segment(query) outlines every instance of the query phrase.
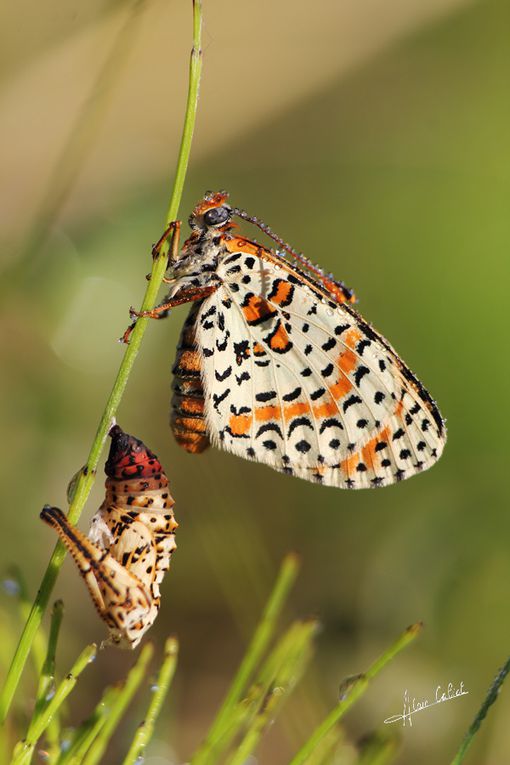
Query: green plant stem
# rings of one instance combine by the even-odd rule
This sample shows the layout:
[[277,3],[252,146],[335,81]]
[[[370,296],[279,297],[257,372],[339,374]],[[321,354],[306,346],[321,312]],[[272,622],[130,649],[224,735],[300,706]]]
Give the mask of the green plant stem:
[[219,711],[209,730],[205,740],[192,759],[192,765],[203,765],[209,761],[211,749],[222,735],[222,731],[228,726],[229,719],[246,690],[248,684],[270,641],[274,634],[277,620],[285,601],[298,573],[299,564],[297,556],[289,553],[284,559],[273,589],[253,637]]
[[117,726],[129,704],[146,674],[147,666],[153,654],[153,643],[146,643],[143,647],[137,661],[130,671],[123,686],[111,705],[109,713],[96,738],[83,760],[83,765],[95,765],[100,761]]
[[467,732],[457,753],[451,763],[451,765],[460,765],[464,760],[465,756],[490,708],[498,698],[499,692],[506,678],[510,671],[510,657],[499,671],[496,677],[490,687],[485,698]]
[[282,704],[302,675],[312,653],[312,642],[318,626],[315,621],[294,624],[281,642],[277,650],[269,657],[266,668],[262,674],[271,679],[269,689],[263,694],[257,712],[253,717],[244,736],[233,754],[227,761],[227,765],[243,765],[256,748],[265,729],[275,717]]
[[151,701],[149,705],[145,719],[138,727],[129,750],[122,765],[135,765],[143,753],[153,734],[155,725],[175,672],[178,652],[178,641],[172,637],[167,639],[165,646],[165,654],[156,682]]
[[[19,610],[21,617],[25,622],[28,618],[31,610],[32,604],[29,598],[27,587],[22,573],[16,565],[9,568],[8,576],[17,584],[18,590],[17,596],[19,604]],[[39,675],[45,659],[46,647],[46,641],[45,636],[41,630],[36,635],[31,647],[32,659],[37,677]]]
[[[74,524],[78,521],[94,482],[101,453],[125,389],[149,320],[143,317],[137,321],[132,333],[111,392],[103,412],[87,461],[78,478],[69,510],[69,521]],[[9,710],[32,644],[47,606],[66,553],[64,546],[58,542],[52,555],[16,650],[0,698],[0,723],[4,722]],[[193,0],[193,46],[191,55],[188,94],[184,123],[173,188],[166,218],[167,225],[177,218],[187,169],[196,117],[201,69],[201,37],[202,5],[201,0]],[[169,245],[166,241],[158,256],[154,258],[150,277],[141,306],[140,311],[150,310],[154,307],[166,268]]]
[[[34,717],[37,718],[50,701],[55,685],[56,665],[56,651],[59,633],[63,617],[63,604],[62,600],[58,600],[54,603],[52,614],[46,657],[40,673],[37,696],[34,713]],[[59,715],[56,711],[48,725],[47,733],[48,747],[50,760],[58,754],[59,747],[60,727]]]
[[270,699],[276,685],[280,685],[284,682],[274,679],[296,658],[303,659],[310,651],[311,640],[315,632],[316,622],[298,622],[292,624],[280,639],[266,658],[256,675],[249,690],[243,694],[244,698],[238,703],[221,729],[214,738],[210,738],[209,747],[204,754],[204,762],[211,763],[219,762],[235,738],[239,738],[244,731],[244,741],[241,745],[248,758],[248,749],[255,746],[265,724],[263,718],[266,702]]
[[69,673],[59,685],[51,701],[41,710],[40,714],[32,719],[26,738],[18,743],[15,748],[11,765],[29,765],[31,760],[34,748],[38,740],[44,732],[56,712],[73,689],[81,673],[94,658],[97,650],[96,645],[92,644],[86,647],[82,652],[72,667]]
[[291,761],[290,765],[304,765],[323,739],[343,717],[350,708],[365,692],[371,680],[401,651],[414,640],[421,630],[423,624],[419,622],[407,628],[391,646],[373,663],[365,673],[345,680],[340,689],[340,701],[319,725]]
[[98,735],[105,722],[108,715],[120,692],[120,688],[116,687],[108,687],[104,692],[100,701],[89,718],[82,723],[74,733],[68,749],[62,751],[57,761],[56,765],[80,765],[84,756]]

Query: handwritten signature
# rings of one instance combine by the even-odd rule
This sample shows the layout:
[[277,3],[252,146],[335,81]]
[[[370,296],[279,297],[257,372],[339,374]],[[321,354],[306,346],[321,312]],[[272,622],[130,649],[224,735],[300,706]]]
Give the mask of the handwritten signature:
[[423,710],[468,694],[469,692],[464,687],[463,681],[456,687],[450,681],[445,691],[441,686],[437,686],[435,693],[435,697],[432,701],[426,698],[418,700],[414,697],[411,700],[407,688],[404,692],[403,699],[403,710],[402,714],[392,715],[384,720],[385,725],[401,721],[404,727],[408,725],[412,728],[412,716],[418,712]]

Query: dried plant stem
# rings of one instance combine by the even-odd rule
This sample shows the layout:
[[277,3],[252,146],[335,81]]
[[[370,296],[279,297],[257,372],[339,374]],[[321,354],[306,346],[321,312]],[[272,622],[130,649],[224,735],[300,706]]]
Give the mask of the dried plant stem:
[[[69,511],[69,519],[74,525],[80,516],[94,482],[98,464],[111,423],[120,403],[145,332],[148,319],[139,319],[136,324],[127,347],[111,392],[103,412],[87,461],[78,478]],[[59,541],[54,550],[15,653],[0,698],[0,722],[4,721],[8,712],[34,639],[47,606],[66,553],[63,546]],[[182,136],[173,188],[166,218],[166,225],[176,219],[182,194],[190,153],[192,139],[196,117],[201,69],[201,37],[202,5],[201,0],[193,0],[193,44],[190,65],[188,96]],[[169,244],[167,241],[153,261],[151,274],[140,310],[150,310],[154,307],[166,268]]]

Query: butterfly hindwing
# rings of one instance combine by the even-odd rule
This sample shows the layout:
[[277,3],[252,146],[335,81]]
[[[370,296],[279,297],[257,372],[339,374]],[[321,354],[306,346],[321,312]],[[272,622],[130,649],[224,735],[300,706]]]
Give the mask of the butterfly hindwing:
[[434,402],[384,339],[357,315],[352,308],[337,304],[306,284],[297,271],[259,247],[266,257],[259,257],[249,250],[228,253],[219,261],[216,273],[223,284],[203,302],[197,314],[195,330],[197,348],[201,358],[207,432],[214,444],[247,458],[254,459],[287,473],[333,486],[361,488],[385,485],[406,478],[430,466],[440,456],[444,443],[444,427]]

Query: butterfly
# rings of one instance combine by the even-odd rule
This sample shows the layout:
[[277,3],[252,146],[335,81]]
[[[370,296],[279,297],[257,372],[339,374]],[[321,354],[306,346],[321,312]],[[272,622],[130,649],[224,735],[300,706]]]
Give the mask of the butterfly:
[[[445,423],[432,397],[387,341],[354,308],[355,296],[345,285],[324,272],[274,234],[263,222],[229,205],[227,192],[208,193],[195,207],[189,219],[191,234],[179,251],[178,240],[180,224],[172,224],[155,247],[156,254],[165,238],[173,234],[167,279],[171,287],[165,301],[152,311],[131,314],[161,318],[176,304],[193,303],[181,334],[173,371],[174,375],[171,426],[177,442],[190,453],[202,452],[210,443],[244,458],[258,461],[284,473],[330,486],[353,489],[385,486],[409,477],[433,465],[441,455],[446,440]],[[281,249],[271,249],[238,234],[234,216],[249,221],[271,237]]]
[[107,475],[105,500],[92,520],[88,536],[71,524],[61,510],[47,505],[41,511],[41,518],[57,532],[61,540],[72,555],[87,586],[99,614],[109,627],[109,639],[104,643],[134,649],[157,617],[160,605],[160,584],[170,564],[170,557],[176,546],[174,535],[177,525],[172,510],[174,502],[168,491],[168,481],[157,457],[138,439],[125,433],[116,424],[110,431],[112,442],[105,470]]

